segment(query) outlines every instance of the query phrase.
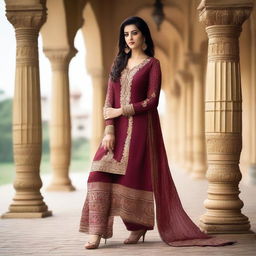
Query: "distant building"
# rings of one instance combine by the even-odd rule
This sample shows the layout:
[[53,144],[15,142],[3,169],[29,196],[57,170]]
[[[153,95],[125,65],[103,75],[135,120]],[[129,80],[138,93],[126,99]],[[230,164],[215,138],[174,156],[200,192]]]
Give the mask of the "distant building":
[[[71,120],[72,134],[72,138],[90,138],[91,131],[89,123],[90,123],[90,115],[89,111],[81,107],[82,94],[80,91],[70,92],[70,104]],[[51,101],[49,96],[41,96],[42,112],[42,122],[49,122],[51,117]]]

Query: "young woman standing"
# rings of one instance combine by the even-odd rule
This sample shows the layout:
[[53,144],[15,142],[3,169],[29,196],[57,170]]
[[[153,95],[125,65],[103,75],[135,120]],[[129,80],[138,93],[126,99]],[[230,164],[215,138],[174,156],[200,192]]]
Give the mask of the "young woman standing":
[[90,240],[85,244],[85,248],[90,249],[98,248],[101,238],[109,239],[112,235],[113,220],[115,215],[121,217],[130,235],[124,242],[126,244],[137,243],[141,237],[145,237],[146,231],[154,229],[154,198],[155,200],[157,225],[162,240],[170,245],[176,246],[199,245],[225,245],[233,242],[212,238],[200,231],[198,227],[194,224],[185,212],[182,206],[170,173],[157,110],[161,85],[161,70],[159,60],[154,57],[154,46],[149,29],[145,21],[138,17],[130,17],[123,22],[120,27],[119,44],[119,51],[113,63],[109,79],[104,109],[105,128],[104,137],[94,157],[88,181],[87,194],[82,213],[80,225],[80,232],[90,233]]

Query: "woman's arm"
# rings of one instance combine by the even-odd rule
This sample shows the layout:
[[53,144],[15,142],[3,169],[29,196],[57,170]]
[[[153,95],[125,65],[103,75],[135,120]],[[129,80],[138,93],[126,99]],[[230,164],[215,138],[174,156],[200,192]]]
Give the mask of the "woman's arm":
[[113,134],[114,136],[114,122],[113,118],[105,118],[105,110],[108,108],[112,108],[114,104],[114,92],[112,83],[111,78],[109,78],[108,83],[107,91],[106,95],[105,102],[103,109],[103,113],[105,122],[105,129],[104,134]]
[[156,59],[153,63],[150,71],[149,80],[149,85],[147,94],[147,98],[142,101],[134,103],[129,104],[124,106],[122,106],[122,111],[123,115],[128,116],[137,114],[142,113],[149,110],[157,107],[158,105],[161,86],[161,71],[160,64],[159,60]]

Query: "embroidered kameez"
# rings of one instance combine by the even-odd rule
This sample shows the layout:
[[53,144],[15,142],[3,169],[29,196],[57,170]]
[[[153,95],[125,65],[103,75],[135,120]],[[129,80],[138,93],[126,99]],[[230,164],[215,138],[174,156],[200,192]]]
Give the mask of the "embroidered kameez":
[[198,227],[194,224],[185,212],[182,206],[170,173],[157,110],[161,85],[161,70],[159,61],[153,57],[149,57],[131,69],[125,68],[122,72],[119,80],[115,82],[109,79],[105,103],[105,107],[122,108],[124,114],[116,118],[105,120],[105,133],[113,133],[115,137],[115,145],[113,151],[105,150],[101,144],[94,156],[88,181],[87,192],[80,223],[80,232],[85,232],[89,234],[98,234],[105,238],[110,238],[113,233],[112,229],[114,216],[120,216],[128,230],[147,229],[154,229],[155,212],[159,232],[163,241],[170,245],[177,246],[200,245],[221,245],[233,243],[228,241],[212,238],[200,231]]

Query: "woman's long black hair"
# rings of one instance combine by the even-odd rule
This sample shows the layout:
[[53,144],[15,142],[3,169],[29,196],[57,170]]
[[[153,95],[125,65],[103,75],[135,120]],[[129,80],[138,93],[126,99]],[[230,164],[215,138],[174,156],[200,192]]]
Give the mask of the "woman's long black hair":
[[145,39],[145,42],[147,46],[146,51],[145,49],[144,53],[149,56],[152,57],[154,56],[154,45],[151,36],[150,31],[147,24],[142,18],[135,16],[127,18],[120,26],[119,41],[118,43],[119,49],[118,53],[115,59],[110,73],[110,77],[112,81],[117,81],[121,74],[122,70],[126,67],[128,59],[129,59],[131,55],[131,51],[127,54],[125,53],[126,41],[125,43],[124,30],[125,26],[133,24],[134,25],[140,30]]

